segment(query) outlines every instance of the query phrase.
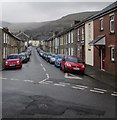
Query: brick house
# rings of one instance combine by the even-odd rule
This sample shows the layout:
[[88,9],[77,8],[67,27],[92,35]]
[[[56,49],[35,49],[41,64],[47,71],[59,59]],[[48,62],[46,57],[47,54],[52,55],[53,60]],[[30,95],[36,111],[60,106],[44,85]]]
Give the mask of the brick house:
[[117,37],[116,39],[117,27],[117,2],[115,2],[105,8],[95,15],[93,17],[94,28],[93,26],[94,34],[94,40],[92,40],[89,44],[90,46],[94,46],[94,67],[98,69],[103,70],[112,74],[115,74],[115,44]]
[[8,54],[19,53],[24,45],[24,42],[17,37],[11,33],[10,32],[7,28],[4,28],[0,27],[0,46],[1,44],[0,51],[0,61],[1,65],[3,62],[2,62],[5,58],[6,60],[6,58]]
[[74,27],[75,41],[74,40],[76,47],[76,54],[75,55],[79,56],[81,58],[82,62],[85,62],[85,26],[84,22],[81,22],[76,25]]

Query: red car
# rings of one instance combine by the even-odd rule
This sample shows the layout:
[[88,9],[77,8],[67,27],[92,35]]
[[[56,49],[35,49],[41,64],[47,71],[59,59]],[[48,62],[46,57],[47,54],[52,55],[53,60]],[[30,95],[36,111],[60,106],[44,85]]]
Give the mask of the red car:
[[4,69],[11,68],[17,68],[21,69],[22,67],[22,61],[19,55],[20,54],[11,54],[7,56],[7,58],[4,63]]
[[64,71],[65,72],[76,72],[74,73],[78,72],[81,72],[83,75],[85,70],[85,65],[83,64],[78,56],[67,56],[67,57],[62,59],[60,66],[60,69]]

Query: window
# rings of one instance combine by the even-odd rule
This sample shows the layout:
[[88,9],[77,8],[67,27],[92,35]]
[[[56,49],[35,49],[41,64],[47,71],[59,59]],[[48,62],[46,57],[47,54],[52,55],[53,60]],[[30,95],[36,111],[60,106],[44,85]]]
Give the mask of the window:
[[113,46],[111,49],[111,61],[114,62],[115,60],[115,50]]
[[82,27],[82,40],[84,40],[84,27]]
[[73,43],[73,30],[71,33],[71,43]]
[[114,16],[110,16],[110,32],[113,33],[114,33]]
[[75,49],[71,48],[71,55],[73,55],[74,50]]
[[100,22],[100,31],[103,31],[104,30],[103,23],[103,19],[101,19]]
[[77,36],[77,41],[80,41],[80,30],[78,29],[77,33],[78,31],[78,36],[77,34],[78,38]]

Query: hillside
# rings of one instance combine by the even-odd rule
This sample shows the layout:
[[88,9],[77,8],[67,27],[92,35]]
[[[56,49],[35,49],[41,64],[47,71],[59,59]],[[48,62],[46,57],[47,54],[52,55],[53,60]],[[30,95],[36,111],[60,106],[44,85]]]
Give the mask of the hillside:
[[97,11],[93,12],[86,12],[71,14],[63,17],[57,20],[49,22],[47,24],[35,29],[29,30],[24,31],[28,34],[29,34],[35,38],[36,40],[37,36],[42,35],[49,35],[53,34],[49,32],[54,31],[52,32],[59,31],[57,32],[62,31],[65,29],[68,29],[72,25],[74,20],[79,21],[81,21],[86,18],[97,13]]
[[49,36],[53,33],[51,32],[59,31],[57,32],[62,31],[65,29],[67,29],[73,25],[73,21],[75,20],[77,21],[81,21],[86,18],[97,13],[97,11],[92,11],[94,12],[84,12],[72,14],[66,15],[68,16],[63,16],[63,17],[59,19],[54,21],[40,22],[24,23],[14,23],[2,22],[2,23],[0,21],[0,25],[1,23],[2,25],[3,27],[7,27],[9,28],[11,32],[16,33],[20,31],[23,31],[29,35],[36,39],[38,39],[37,36],[43,35],[47,36],[45,35]]

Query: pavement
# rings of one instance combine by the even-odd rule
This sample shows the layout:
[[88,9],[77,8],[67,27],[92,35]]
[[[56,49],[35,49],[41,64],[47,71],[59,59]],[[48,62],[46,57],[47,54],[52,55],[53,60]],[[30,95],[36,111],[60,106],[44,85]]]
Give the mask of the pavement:
[[114,88],[115,89],[117,89],[116,86],[117,88],[117,83],[115,79],[116,77],[116,76],[109,73],[108,72],[97,69],[88,65],[86,65],[85,74],[86,75],[92,78],[95,78],[93,79],[108,85]]

